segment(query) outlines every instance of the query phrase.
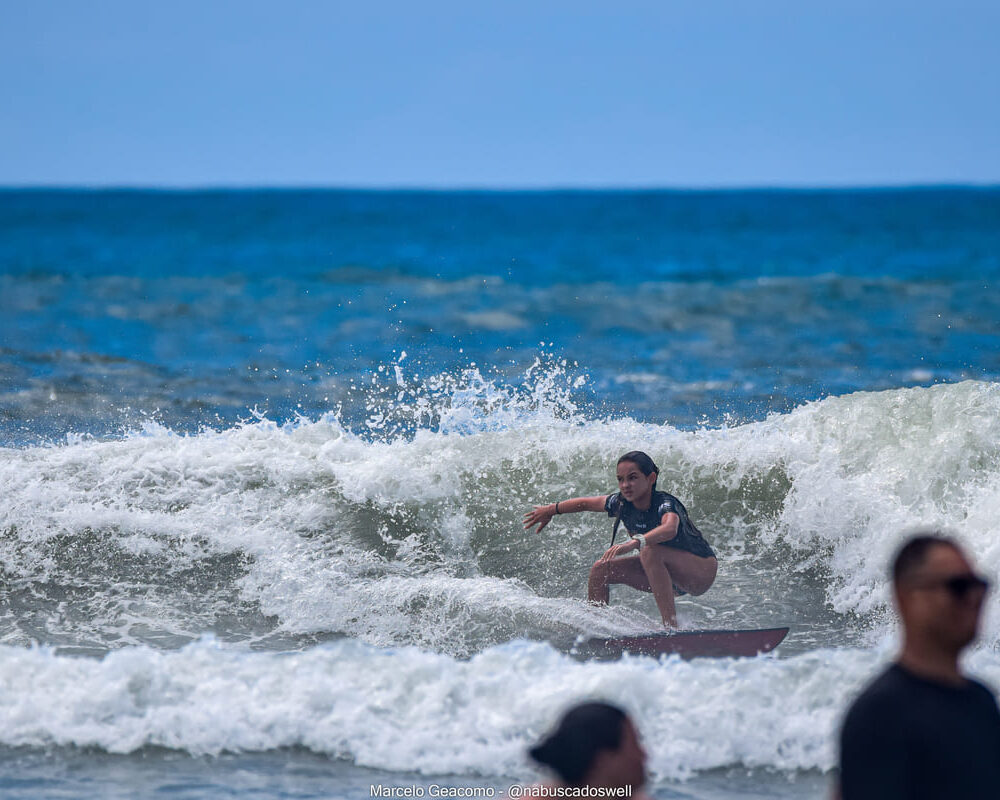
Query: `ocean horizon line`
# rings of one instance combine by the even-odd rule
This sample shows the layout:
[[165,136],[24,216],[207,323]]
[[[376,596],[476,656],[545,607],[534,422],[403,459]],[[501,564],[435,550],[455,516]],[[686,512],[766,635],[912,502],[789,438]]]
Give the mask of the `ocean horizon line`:
[[958,191],[985,192],[1000,190],[1000,182],[927,182],[868,184],[753,184],[690,186],[678,185],[582,185],[512,186],[466,185],[442,186],[409,184],[383,185],[264,183],[258,184],[218,183],[192,184],[116,183],[100,184],[78,183],[0,184],[0,193],[133,193],[194,194],[229,193],[304,193],[411,194],[504,194],[508,195],[587,194],[827,194]]

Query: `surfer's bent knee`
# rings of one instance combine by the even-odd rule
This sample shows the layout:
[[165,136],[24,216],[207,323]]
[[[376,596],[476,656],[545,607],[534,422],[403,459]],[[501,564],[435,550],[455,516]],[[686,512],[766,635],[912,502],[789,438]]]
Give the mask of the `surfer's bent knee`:
[[638,557],[644,568],[650,565],[662,565],[669,573],[670,569],[663,559],[662,552],[657,550],[655,546],[652,547],[648,546],[639,551]]

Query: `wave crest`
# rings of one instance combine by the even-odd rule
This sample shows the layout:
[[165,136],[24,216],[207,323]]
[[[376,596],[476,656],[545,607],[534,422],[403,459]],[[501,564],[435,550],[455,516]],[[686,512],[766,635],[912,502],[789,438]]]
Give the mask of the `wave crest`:
[[[804,649],[822,641],[850,641],[853,620],[880,621],[887,604],[886,563],[908,528],[934,525],[956,531],[988,573],[1000,567],[992,524],[1000,506],[1000,384],[971,382],[832,397],[754,423],[691,431],[621,419],[592,419],[559,403],[531,401],[531,413],[517,413],[516,392],[490,406],[493,389],[467,381],[460,390],[441,388],[450,401],[435,426],[375,439],[348,431],[335,416],[278,425],[264,419],[225,430],[180,437],[157,425],[115,441],[77,439],[58,446],[6,450],[0,468],[0,489],[7,501],[0,515],[0,569],[28,613],[3,622],[3,641],[122,645],[146,641],[178,645],[207,630],[234,638],[347,634],[378,645],[417,644],[461,656],[518,636],[562,641],[576,634],[656,626],[650,598],[622,590],[609,610],[582,604],[588,566],[605,548],[609,522],[596,514],[560,517],[539,537],[522,532],[520,517],[533,502],[613,491],[612,467],[621,451],[647,449],[661,466],[660,485],[683,498],[723,560],[720,580],[708,596],[683,603],[682,618],[701,626],[793,623]],[[58,604],[68,587],[82,602],[77,614],[67,615]],[[446,417],[457,408],[476,412]]]

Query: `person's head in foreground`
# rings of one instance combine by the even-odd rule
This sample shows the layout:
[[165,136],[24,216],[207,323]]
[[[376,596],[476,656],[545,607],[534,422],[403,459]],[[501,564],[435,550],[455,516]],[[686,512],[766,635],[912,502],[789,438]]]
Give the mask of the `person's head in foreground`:
[[638,733],[629,718],[621,709],[603,702],[589,702],[572,707],[566,711],[555,728],[537,745],[528,751],[534,761],[553,770],[564,786],[629,787],[637,791],[645,782],[646,755],[640,743]]
[[893,562],[892,571],[894,599],[904,627],[904,645],[900,662],[920,672],[935,671],[933,667],[954,664],[956,670],[959,653],[976,638],[988,582],[976,573],[964,551],[954,540],[935,532],[914,534],[900,549]]

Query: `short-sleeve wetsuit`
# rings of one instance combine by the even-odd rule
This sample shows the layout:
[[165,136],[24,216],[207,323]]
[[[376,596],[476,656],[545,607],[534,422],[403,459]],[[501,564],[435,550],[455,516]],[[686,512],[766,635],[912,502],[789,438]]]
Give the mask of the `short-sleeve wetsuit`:
[[605,507],[609,517],[616,517],[621,505],[621,521],[630,534],[640,534],[649,532],[660,525],[664,514],[672,512],[680,517],[677,532],[674,538],[658,543],[663,546],[672,547],[689,552],[700,557],[714,557],[715,553],[698,530],[690,520],[687,510],[677,498],[665,492],[653,491],[649,508],[643,511],[638,509],[629,501],[621,497],[620,492],[609,495],[606,500]]

